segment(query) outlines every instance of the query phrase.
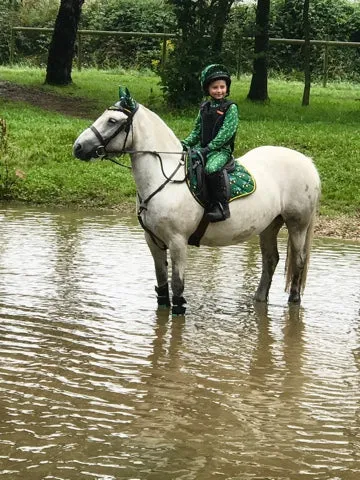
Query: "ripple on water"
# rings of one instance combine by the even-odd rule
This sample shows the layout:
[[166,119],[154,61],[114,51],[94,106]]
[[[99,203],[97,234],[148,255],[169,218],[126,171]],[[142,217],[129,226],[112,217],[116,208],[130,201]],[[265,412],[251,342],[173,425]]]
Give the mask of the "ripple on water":
[[353,275],[360,258],[360,245],[316,239],[302,307],[287,307],[283,274],[286,239],[280,241],[281,260],[273,282],[269,305],[254,306],[251,300],[260,273],[261,261],[256,241],[221,249],[189,249],[186,289],[189,305],[187,319],[171,319],[166,311],[155,313],[154,276],[153,263],[134,218],[120,218],[116,214],[4,209],[0,225],[3,242],[0,248],[0,416],[0,476],[11,479],[117,479],[206,480],[220,478],[242,480],[273,478],[278,480],[335,479],[356,480],[360,476],[359,411],[359,328],[360,278]]

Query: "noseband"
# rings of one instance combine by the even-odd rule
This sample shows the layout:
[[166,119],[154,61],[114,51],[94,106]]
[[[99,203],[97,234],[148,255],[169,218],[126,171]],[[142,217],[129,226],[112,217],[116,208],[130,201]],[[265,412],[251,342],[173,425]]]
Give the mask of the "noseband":
[[[89,127],[101,144],[96,148],[96,155],[102,159],[108,159],[119,165],[128,168],[132,168],[126,166],[107,155],[109,154],[116,153],[120,156],[126,154],[132,154],[147,153],[156,156],[159,160],[162,173],[166,180],[146,198],[142,199],[138,192],[139,206],[137,215],[140,224],[145,231],[150,235],[153,241],[160,249],[165,250],[168,248],[164,241],[155,235],[145,224],[142,218],[142,212],[147,210],[147,206],[150,200],[162,190],[168,183],[180,184],[185,183],[187,176],[185,171],[184,179],[178,180],[174,178],[179,169],[184,167],[186,152],[165,152],[141,150],[126,150],[125,147],[129,134],[132,129],[133,118],[139,107],[138,103],[132,112],[121,106],[119,102],[106,110],[112,110],[122,112],[127,116],[127,120],[118,126],[116,130],[107,137],[102,136],[93,124]],[[181,155],[181,159],[175,169],[170,175],[166,175],[163,167],[163,163],[160,153]],[[124,130],[126,133],[122,149],[116,152],[112,152],[106,149],[106,147],[114,137]]]
[[112,134],[107,137],[102,136],[93,124],[90,126],[90,130],[93,132],[100,143],[96,150],[96,155],[100,158],[105,158],[109,154],[114,152],[109,151],[105,148],[111,141],[114,138],[121,132],[124,130],[126,134],[124,141],[123,147],[119,153],[125,153],[125,146],[132,126],[133,118],[135,114],[139,107],[137,103],[135,109],[131,111],[119,105],[115,104],[115,105],[107,109],[108,110],[118,111],[123,113],[127,116],[127,120],[121,124],[119,126]]

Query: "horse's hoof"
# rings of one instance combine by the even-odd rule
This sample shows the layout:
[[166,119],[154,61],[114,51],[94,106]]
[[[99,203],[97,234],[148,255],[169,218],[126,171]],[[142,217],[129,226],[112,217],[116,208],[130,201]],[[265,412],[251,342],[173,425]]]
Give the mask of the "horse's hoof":
[[296,304],[300,304],[301,302],[301,297],[299,293],[290,293],[288,300],[288,303]]
[[173,304],[172,309],[172,314],[173,316],[177,316],[184,315],[186,310],[185,303],[186,305],[186,301],[184,297],[180,296],[173,296],[172,300]]
[[181,316],[185,315],[186,309],[186,307],[182,305],[173,305],[172,310],[172,316]]
[[157,294],[157,298],[158,306],[159,309],[166,308],[170,308],[171,304],[170,305],[169,289],[168,284],[166,284],[160,287],[155,286],[155,290]]

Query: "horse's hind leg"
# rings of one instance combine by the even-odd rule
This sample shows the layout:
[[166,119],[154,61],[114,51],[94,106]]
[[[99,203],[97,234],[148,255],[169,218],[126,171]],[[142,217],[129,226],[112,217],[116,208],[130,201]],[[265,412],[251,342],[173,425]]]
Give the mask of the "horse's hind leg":
[[157,300],[159,308],[169,308],[170,306],[169,288],[168,281],[168,271],[167,254],[167,250],[162,248],[156,244],[154,242],[150,235],[145,231],[145,236],[147,243],[152,255],[154,262],[157,281],[157,285],[155,288],[157,295]]
[[288,299],[288,303],[300,303],[301,299],[301,292],[305,284],[307,266],[308,262],[309,235],[313,232],[308,231],[311,227],[307,225],[304,227],[298,227],[300,226],[289,223],[287,225],[289,234],[287,260],[287,284],[286,288],[290,287],[290,291]]
[[265,302],[268,300],[268,296],[274,272],[279,260],[279,256],[277,244],[277,236],[280,229],[284,222],[282,217],[278,216],[273,221],[260,235],[260,244],[262,255],[262,273],[259,285],[255,295],[254,300],[260,302]]
[[172,315],[184,315],[186,310],[185,303],[187,302],[183,296],[184,288],[184,277],[186,261],[187,248],[187,244],[185,240],[179,237],[177,237],[169,243],[169,248],[172,266],[172,275],[171,284],[173,297],[172,298]]

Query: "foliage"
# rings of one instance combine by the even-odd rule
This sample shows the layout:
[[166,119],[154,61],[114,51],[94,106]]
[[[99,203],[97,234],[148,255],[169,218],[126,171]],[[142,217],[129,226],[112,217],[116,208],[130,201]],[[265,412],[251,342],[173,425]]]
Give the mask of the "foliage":
[[[135,2],[128,0],[101,0],[91,2],[85,0],[79,29],[85,29],[142,32],[162,32],[166,30],[171,32],[175,31],[175,21],[170,8],[166,5],[164,0],[139,0]],[[151,68],[159,63],[161,55],[161,39],[146,37],[118,37],[82,36],[82,43],[84,66],[95,66],[99,68],[115,68],[119,66],[129,68]],[[24,32],[17,32],[16,41],[17,61],[29,65],[45,66],[47,62],[48,51],[51,38],[50,33]],[[57,15],[60,1],[40,0],[26,0],[19,9],[14,24],[22,26],[43,27],[53,28]],[[7,45],[5,54],[2,59],[0,45],[0,61],[5,64],[9,59]],[[4,34],[8,42],[10,35],[10,25]],[[0,14],[2,2],[8,4],[8,0],[0,0]]]
[[[360,31],[360,5],[350,3],[346,0],[311,0],[309,13],[310,27],[310,38],[315,40],[350,41],[354,31]],[[273,9],[273,20],[270,35],[274,37],[287,38],[303,38],[302,16],[303,0],[288,0],[284,2],[280,0],[276,0]],[[330,54],[329,77],[335,79],[347,78],[349,80],[360,78],[360,50],[353,48],[331,47]],[[273,69],[289,75],[295,70],[301,70],[303,50],[301,46],[293,45],[282,45],[273,48],[270,64]],[[321,76],[323,68],[324,47],[312,45],[311,50],[311,58],[312,72],[314,76]]]
[[[186,37],[169,41],[171,47],[175,47],[172,54],[169,50],[169,61],[166,72],[162,73],[161,56],[161,38],[144,37],[83,37],[83,60],[85,66],[95,66],[99,68],[150,68],[161,75],[165,94],[174,89],[173,102],[182,101],[184,91],[188,92],[193,88],[198,91],[189,101],[196,102],[201,93],[198,89],[197,76],[204,64],[218,58],[219,54],[211,43],[211,39],[217,38],[217,32],[213,27],[218,25],[219,5],[230,5],[228,0],[212,0],[213,9],[209,10],[210,0],[199,0],[195,2],[188,0],[140,0],[136,2],[129,0],[87,0],[84,4],[80,28],[87,29],[162,32],[164,28],[171,33],[185,33]],[[310,0],[311,38],[319,39],[360,41],[360,2],[351,2],[344,0]],[[254,35],[256,2],[234,2],[230,11],[222,44],[221,61],[238,74],[251,73],[253,62],[253,41],[243,39]],[[60,0],[0,0],[0,63],[6,64],[9,60],[10,24],[39,27],[53,27]],[[270,36],[280,38],[303,38],[302,15],[303,0],[271,0]],[[270,44],[268,64],[270,76],[275,73],[291,78],[303,79],[302,48],[296,45]],[[17,32],[15,61],[22,64],[46,66],[48,51],[51,35],[26,32]],[[360,80],[360,48],[330,47],[328,71],[330,79]],[[311,46],[312,79],[322,76],[325,49],[321,46]]]
[[[17,26],[52,27],[55,19],[59,4],[59,1],[43,0],[0,0],[0,63],[5,63],[9,62],[10,48],[10,30],[12,25]],[[17,32],[15,37],[16,43],[15,60],[29,63],[33,65],[45,65],[50,38],[48,34],[27,33]]]
[[252,71],[252,57],[253,41],[247,40],[245,39],[252,36],[255,30],[255,20],[256,4],[252,3],[253,4],[245,4],[233,7],[230,12],[224,35],[223,52],[223,63],[226,65],[236,65],[236,73],[238,77],[242,73],[248,73]]
[[[360,3],[351,3],[346,0],[310,0],[310,21],[311,27],[310,38],[320,40],[360,41]],[[226,27],[224,47],[224,61],[228,64],[237,65],[237,73],[252,73],[253,41],[241,39],[243,33],[245,37],[253,37],[255,32],[254,13],[255,4],[240,4],[233,7]],[[270,21],[270,38],[303,38],[302,13],[304,0],[273,0],[271,4]],[[288,78],[303,78],[303,49],[300,45],[270,44],[268,63],[270,72],[284,75]],[[360,77],[360,48],[333,47],[329,48],[329,61],[328,72],[329,78],[338,80],[345,79],[358,81]],[[312,78],[319,78],[323,75],[324,53],[324,47],[312,45],[311,52]]]
[[13,16],[15,14],[15,10],[13,9],[9,0],[0,0],[0,63],[4,63],[9,61],[10,45],[10,35]]
[[199,74],[206,64],[221,61],[223,34],[227,18],[227,13],[233,3],[233,0],[214,1],[200,0],[195,2],[191,0],[168,0],[173,7],[177,20],[177,26],[179,30],[179,35],[174,41],[174,49],[168,57],[165,68],[160,73],[164,93],[169,105],[176,107],[182,107],[189,104],[199,103],[202,93],[199,82]]
[[13,194],[13,188],[18,178],[22,178],[23,174],[20,170],[15,171],[13,167],[14,161],[14,156],[9,146],[8,137],[8,133],[7,124],[4,118],[0,118],[0,198],[10,198]]
[[[163,0],[139,0],[135,3],[131,0],[103,0],[91,3],[87,6],[85,1],[80,28],[99,30],[133,32],[159,32],[168,31],[173,32],[175,28],[175,20],[171,10]],[[96,66],[100,68],[112,68],[116,67],[131,68],[151,68],[154,64],[154,59],[159,59],[161,55],[161,45],[162,39],[158,37],[120,37],[96,36],[90,37],[86,36],[83,40],[83,55],[87,60],[86,64]]]

